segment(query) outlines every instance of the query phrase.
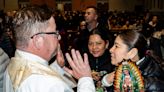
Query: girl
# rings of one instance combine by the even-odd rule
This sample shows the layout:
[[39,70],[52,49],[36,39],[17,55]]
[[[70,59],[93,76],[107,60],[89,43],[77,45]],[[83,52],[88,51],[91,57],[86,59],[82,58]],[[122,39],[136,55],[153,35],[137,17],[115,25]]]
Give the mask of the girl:
[[[118,34],[115,40],[113,47],[109,50],[111,54],[111,63],[116,66],[118,66],[118,64],[122,62],[123,59],[131,59],[131,61],[135,62],[141,72],[142,77],[143,75],[144,80],[145,92],[164,92],[164,70],[162,66],[162,61],[158,60],[153,56],[155,55],[147,54],[146,55],[147,49],[147,42],[142,34],[139,33],[135,31],[131,30],[126,30],[128,31],[123,31],[122,33]],[[113,85],[114,77],[115,73],[113,72],[109,74],[108,74],[103,77],[102,84],[105,86],[109,86]]]

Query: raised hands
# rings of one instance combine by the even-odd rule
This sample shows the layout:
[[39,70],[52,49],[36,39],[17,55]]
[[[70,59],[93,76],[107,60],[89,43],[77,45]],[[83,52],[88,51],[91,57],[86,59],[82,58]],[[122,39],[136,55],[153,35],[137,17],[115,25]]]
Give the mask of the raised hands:
[[64,70],[71,74],[71,75],[77,79],[79,79],[83,77],[91,77],[91,70],[89,65],[88,58],[87,54],[84,54],[84,60],[82,57],[79,51],[75,51],[73,48],[71,51],[72,58],[69,53],[66,53],[66,58],[68,61],[68,62],[70,65],[72,69],[70,69],[66,67],[64,67]]

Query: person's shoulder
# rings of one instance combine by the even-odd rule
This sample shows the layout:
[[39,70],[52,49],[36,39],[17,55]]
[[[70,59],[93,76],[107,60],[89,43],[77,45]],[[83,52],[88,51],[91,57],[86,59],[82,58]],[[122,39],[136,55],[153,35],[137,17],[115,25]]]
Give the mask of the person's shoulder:
[[150,92],[154,91],[157,92],[163,92],[164,90],[164,86],[163,88],[164,84],[164,81],[156,78],[150,77],[146,77],[146,79],[144,79],[145,89],[147,92],[149,91]]
[[[148,71],[147,69],[148,72],[150,69],[156,72],[153,73],[158,73],[161,75],[163,75],[162,71],[163,73],[164,71],[164,63],[162,59],[161,59],[157,56],[158,57],[148,55],[146,56],[144,62],[145,60]],[[151,75],[153,75],[152,72]],[[161,74],[160,73],[161,72]]]
[[0,50],[0,56],[3,56],[5,53],[1,47]]
[[162,64],[163,62],[163,61],[160,57],[155,54],[153,53],[155,52],[150,52],[150,55],[146,55],[145,58],[145,60],[156,64]]
[[[19,89],[23,90],[27,89],[28,90],[29,88],[33,90],[37,90],[40,92],[44,92],[43,90],[48,90],[53,88],[55,89],[56,87],[56,89],[60,87],[61,86],[62,86],[64,90],[64,87],[68,87],[67,86],[63,80],[58,77],[54,76],[44,75],[32,74],[32,75],[27,78],[27,79],[22,82]],[[40,90],[43,89],[41,90],[43,91],[39,91]],[[56,90],[55,92],[57,92]]]
[[43,83],[41,82],[48,83],[55,83],[53,82],[58,83],[60,82],[63,83],[63,80],[58,76],[44,75],[37,74],[33,74],[27,78],[27,81],[33,83],[31,82],[35,81],[39,83]]
[[0,65],[4,64],[5,63],[6,63],[5,66],[9,61],[10,60],[8,56],[4,51],[4,50],[0,48]]
[[99,23],[97,27],[98,29],[108,31],[108,28],[104,25],[106,24],[100,23]]
[[25,80],[20,86],[18,89],[19,91],[17,92],[29,92],[27,91],[34,92],[64,92],[69,91],[71,92],[71,90],[63,81],[56,77],[41,75],[36,75],[34,74],[32,75]]

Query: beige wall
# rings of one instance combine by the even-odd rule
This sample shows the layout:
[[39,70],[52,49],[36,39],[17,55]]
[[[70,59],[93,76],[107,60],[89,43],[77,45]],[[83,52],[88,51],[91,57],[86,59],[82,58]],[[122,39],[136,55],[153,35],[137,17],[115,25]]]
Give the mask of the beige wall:
[[164,0],[143,0],[146,2],[144,2],[145,4],[145,8],[149,9],[151,11],[159,11],[163,12],[164,10]]
[[19,9],[18,8],[18,0],[5,0],[5,11],[10,11]]
[[91,6],[96,6],[97,4],[97,0],[72,0],[72,10],[85,10],[86,8],[87,7],[93,5]]
[[[6,11],[10,11],[19,9],[18,8],[18,0],[5,0],[5,7],[3,5],[3,0],[0,0],[0,8],[4,9]],[[55,0],[30,0],[31,2],[29,3],[34,4],[41,5],[45,4],[52,8],[56,7],[55,6]],[[2,2],[2,3],[1,4],[1,2]],[[4,8],[3,8],[3,7],[4,7]]]
[[139,1],[143,1],[141,0],[109,0],[109,10],[112,11],[116,10],[120,11],[125,10],[133,11],[135,7],[135,5],[138,5],[142,3]]
[[141,5],[145,6],[145,9],[149,9],[151,11],[162,11],[163,13],[164,9],[164,0],[108,0],[109,4],[109,10],[112,11],[116,10],[120,11],[125,10],[133,11],[135,7],[135,5]]
[[[145,8],[150,9],[150,11],[164,11],[164,1],[162,2],[162,0],[107,0],[107,1],[109,4],[109,9],[110,11],[119,10],[117,11],[128,10],[133,11],[135,7],[135,5],[142,5],[144,3]],[[96,5],[97,1],[98,0],[71,0],[72,2],[72,10],[83,10],[89,5]],[[0,0],[0,9],[4,9],[5,11],[9,11],[18,9],[18,0]],[[31,2],[29,3],[41,5],[45,3],[51,7],[55,7],[55,0],[30,0]],[[157,1],[161,1],[161,2],[158,3],[162,6],[158,7],[158,5]],[[5,7],[3,6],[4,2],[2,1],[5,1]],[[154,7],[154,3],[155,1],[155,5]],[[162,9],[159,7],[163,7]]]
[[3,6],[4,2],[3,1],[5,0],[0,0],[0,10],[4,9],[4,4]]
[[55,8],[55,3],[56,5],[55,0],[30,0],[30,3],[33,5],[46,5],[51,8]]

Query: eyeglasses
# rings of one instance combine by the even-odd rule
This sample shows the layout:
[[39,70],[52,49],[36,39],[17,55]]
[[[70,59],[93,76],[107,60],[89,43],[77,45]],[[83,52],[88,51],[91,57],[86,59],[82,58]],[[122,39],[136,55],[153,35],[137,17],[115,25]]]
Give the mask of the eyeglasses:
[[32,36],[31,35],[31,40],[34,36],[42,34],[46,34],[51,35],[52,34],[56,36],[59,41],[61,38],[61,37],[58,31],[54,32],[43,32],[37,33]]

